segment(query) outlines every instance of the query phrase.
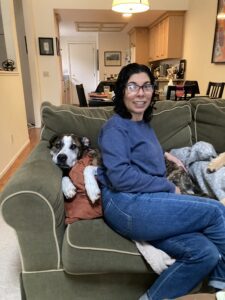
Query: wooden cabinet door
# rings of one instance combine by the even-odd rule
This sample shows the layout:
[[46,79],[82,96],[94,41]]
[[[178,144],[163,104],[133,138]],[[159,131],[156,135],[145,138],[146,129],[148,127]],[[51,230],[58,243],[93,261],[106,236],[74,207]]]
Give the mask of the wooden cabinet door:
[[150,61],[158,60],[159,58],[160,53],[159,38],[159,27],[160,26],[156,25],[155,26],[151,28],[150,33],[149,41],[150,57]]
[[160,47],[160,56],[159,54],[160,59],[166,59],[168,55],[168,46],[169,28],[169,19],[167,18],[160,22],[159,33],[159,37],[160,43],[159,41]]
[[154,33],[154,27],[150,29],[149,34],[149,60],[152,61],[154,60],[154,44],[155,40]]
[[150,61],[154,61],[166,59],[180,58],[182,57],[183,39],[183,14],[170,15],[168,14],[162,18],[157,22],[150,28],[149,41],[149,57]]

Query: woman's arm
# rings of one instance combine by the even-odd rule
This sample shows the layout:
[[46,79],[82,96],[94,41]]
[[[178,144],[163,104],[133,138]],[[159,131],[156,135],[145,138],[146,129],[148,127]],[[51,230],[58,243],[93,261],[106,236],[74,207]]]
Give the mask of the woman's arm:
[[[114,127],[108,129],[100,136],[99,143],[102,155],[103,163],[106,170],[106,174],[109,180],[114,188],[119,191],[134,192],[175,192],[175,185],[168,180],[163,176],[154,176],[149,173],[144,172],[139,168],[133,164],[131,164],[131,149],[129,139],[126,133],[123,129],[115,128]],[[101,169],[98,173],[101,182]]]

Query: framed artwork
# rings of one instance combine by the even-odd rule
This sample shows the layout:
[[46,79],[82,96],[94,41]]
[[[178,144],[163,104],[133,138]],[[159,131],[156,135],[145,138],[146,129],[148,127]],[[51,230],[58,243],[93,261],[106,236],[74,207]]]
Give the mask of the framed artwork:
[[212,63],[225,63],[225,0],[218,0],[217,12],[215,28],[214,40],[212,56]]
[[104,65],[107,66],[121,66],[121,51],[105,51],[104,54]]
[[183,59],[181,61],[180,59],[178,73],[177,72],[177,77],[180,79],[184,79],[184,75],[186,70],[186,61],[187,60]]
[[54,51],[53,38],[43,37],[44,38],[40,37],[39,38],[39,47],[40,55],[54,55]]

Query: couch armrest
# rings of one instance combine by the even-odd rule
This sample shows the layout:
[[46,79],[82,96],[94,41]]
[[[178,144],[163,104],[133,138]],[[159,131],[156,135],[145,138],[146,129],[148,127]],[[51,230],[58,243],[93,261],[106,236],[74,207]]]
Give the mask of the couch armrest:
[[31,154],[27,160],[11,179],[6,186],[1,196],[1,202],[2,214],[6,222],[15,229],[19,241],[23,271],[37,271],[60,268],[61,260],[61,247],[64,231],[64,202],[61,187],[61,180],[62,176],[61,171],[58,167],[53,164],[50,156],[47,142],[42,141]]

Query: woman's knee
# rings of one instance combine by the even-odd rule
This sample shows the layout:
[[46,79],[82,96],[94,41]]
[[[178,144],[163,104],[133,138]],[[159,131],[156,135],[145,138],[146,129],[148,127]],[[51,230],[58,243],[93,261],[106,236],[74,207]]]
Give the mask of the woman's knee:
[[201,261],[206,263],[208,267],[208,268],[212,269],[217,265],[219,260],[220,260],[221,256],[217,248],[213,243],[210,242],[208,243],[200,249],[199,250],[198,258],[197,259]]
[[175,237],[156,243],[155,246],[163,250],[173,257],[188,264],[196,263],[197,264],[204,264],[208,269],[212,268],[216,266],[220,258],[220,254],[217,248],[207,237],[200,233],[189,233]]
[[199,265],[202,271],[205,270],[204,272],[206,273],[210,272],[215,268],[219,261],[221,256],[219,252],[217,247],[209,240],[204,236],[200,234],[196,239],[194,244],[190,247],[188,247],[188,251],[186,252],[190,255],[189,257],[186,261],[187,264],[194,264],[192,263]]

